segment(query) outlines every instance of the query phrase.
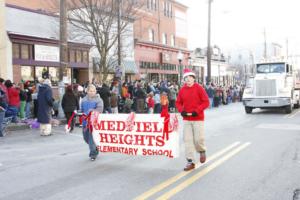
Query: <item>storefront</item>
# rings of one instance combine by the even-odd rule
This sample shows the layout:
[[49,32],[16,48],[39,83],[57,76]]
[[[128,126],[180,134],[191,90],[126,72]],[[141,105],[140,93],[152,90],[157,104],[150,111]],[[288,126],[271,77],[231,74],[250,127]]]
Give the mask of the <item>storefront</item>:
[[[49,39],[40,38],[28,36],[13,34],[9,34],[9,37],[12,43],[13,63],[13,81],[16,83],[21,82],[38,80],[42,78],[49,78],[53,86],[58,86],[60,66],[59,61],[59,52],[58,41]],[[88,80],[89,52],[90,46],[85,44],[72,43],[68,43],[69,50],[68,53],[68,60],[69,58],[68,66],[65,70],[65,75],[63,80],[66,84],[75,83],[82,83]]]
[[[136,42],[135,49],[135,58],[136,62],[139,67],[139,73],[141,78],[148,81],[159,82],[163,80],[167,80],[173,82],[178,82],[178,80],[182,78],[182,70],[188,66],[189,51],[175,48],[164,45],[145,42],[138,41],[140,42]],[[182,54],[181,62],[179,62],[178,57],[179,52],[183,53]]]

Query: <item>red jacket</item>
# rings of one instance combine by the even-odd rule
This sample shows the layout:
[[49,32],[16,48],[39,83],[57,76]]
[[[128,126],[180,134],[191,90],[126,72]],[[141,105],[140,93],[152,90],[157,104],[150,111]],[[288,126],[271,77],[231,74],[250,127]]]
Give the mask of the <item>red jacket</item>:
[[149,97],[148,100],[148,108],[154,108],[154,101],[152,97]]
[[188,116],[183,118],[184,120],[193,121],[204,121],[204,111],[208,106],[209,108],[209,101],[208,96],[206,92],[199,84],[195,83],[190,87],[189,88],[186,84],[181,88],[178,94],[176,102],[176,106],[179,112],[185,111],[188,113],[196,112],[198,116]]
[[9,98],[9,105],[11,106],[20,107],[20,95],[19,97],[20,92],[17,88],[13,87],[11,87],[7,89]]

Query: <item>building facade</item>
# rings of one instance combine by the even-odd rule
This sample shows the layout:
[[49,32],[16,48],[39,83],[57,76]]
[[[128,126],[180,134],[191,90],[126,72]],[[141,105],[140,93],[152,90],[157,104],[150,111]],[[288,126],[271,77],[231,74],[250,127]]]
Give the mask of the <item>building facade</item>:
[[135,61],[139,70],[138,76],[147,80],[157,82],[161,80],[178,81],[182,78],[182,71],[184,67],[188,66],[190,53],[187,48],[187,6],[172,0],[147,0],[143,10],[141,10],[139,15],[134,24],[135,52]]
[[[11,64],[6,65],[11,75],[6,71],[2,77],[11,79],[15,82],[38,79],[44,74],[48,74],[53,84],[57,85],[59,69],[59,30],[58,1],[52,0],[38,0],[34,1],[18,0],[6,0],[6,5],[2,6],[5,13],[6,20],[1,20],[6,23],[2,31],[4,35],[10,36],[4,40],[8,42],[7,49],[10,53],[5,57],[11,56],[7,60],[12,60]],[[83,33],[84,37],[78,35],[78,29],[72,31],[72,26],[68,23],[68,67],[66,71],[67,77],[63,77],[66,83],[82,83],[95,79],[96,81],[101,73],[98,66],[99,54],[96,48],[91,48],[95,45],[91,36],[87,37],[87,33]],[[122,67],[116,66],[116,62],[112,62],[109,74],[108,79],[112,79],[120,68],[125,70],[128,80],[132,80],[137,71],[136,65],[134,61],[134,51],[133,22],[129,22],[126,31],[126,37],[122,37],[123,55]],[[117,47],[117,45],[114,46],[113,52]]]
[[[58,16],[43,13],[38,11],[7,4],[5,8],[6,14],[6,25],[5,29],[7,33],[9,40],[8,50],[11,54],[12,66],[7,66],[7,70],[11,71],[12,77],[4,77],[12,80],[17,83],[19,82],[32,81],[42,78],[49,78],[54,86],[58,85],[59,69],[60,65],[59,60],[59,35]],[[64,83],[79,83],[84,82],[88,79],[89,57],[90,45],[76,41],[69,40],[68,45],[68,65],[64,79]]]
[[[228,61],[222,53],[219,47],[213,47],[212,49],[211,62],[211,82],[215,84],[216,85],[228,85],[226,86],[234,85],[237,83],[236,76],[236,72],[235,68],[231,67]],[[200,48],[196,48],[191,54],[191,65],[193,69],[196,73],[196,80],[201,83],[206,83],[207,73],[207,48],[202,49]]]

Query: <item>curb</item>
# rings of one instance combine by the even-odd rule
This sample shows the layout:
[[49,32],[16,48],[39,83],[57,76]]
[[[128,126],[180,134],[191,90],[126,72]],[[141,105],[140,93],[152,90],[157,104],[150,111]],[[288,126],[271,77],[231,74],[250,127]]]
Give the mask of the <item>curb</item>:
[[[11,123],[6,127],[6,131],[18,131],[26,129],[30,129],[30,125],[25,123]],[[59,121],[59,125],[62,125],[67,123],[66,119],[56,119]]]

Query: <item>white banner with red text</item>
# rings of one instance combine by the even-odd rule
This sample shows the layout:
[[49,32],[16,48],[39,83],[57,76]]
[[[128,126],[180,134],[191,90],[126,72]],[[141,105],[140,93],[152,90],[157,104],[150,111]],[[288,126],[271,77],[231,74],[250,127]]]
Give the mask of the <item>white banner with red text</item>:
[[91,117],[91,121],[93,129],[93,135],[94,141],[100,152],[112,152],[130,155],[155,156],[157,155],[166,156],[170,158],[174,158],[179,157],[179,145],[178,122],[177,114],[171,114],[168,123],[167,134],[164,127],[165,118],[160,116],[159,114],[137,114],[133,113],[127,114],[105,114],[93,113]]

